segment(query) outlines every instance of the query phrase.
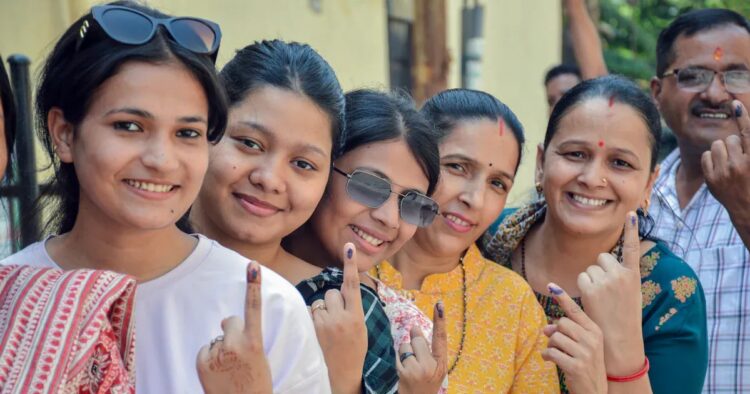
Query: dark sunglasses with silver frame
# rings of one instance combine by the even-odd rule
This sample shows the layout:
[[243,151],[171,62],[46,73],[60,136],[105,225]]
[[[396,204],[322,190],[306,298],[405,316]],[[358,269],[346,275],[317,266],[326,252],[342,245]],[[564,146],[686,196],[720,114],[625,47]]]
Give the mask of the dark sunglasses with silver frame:
[[[131,45],[141,45],[150,41],[159,27],[163,26],[172,39],[181,46],[195,53],[207,55],[215,62],[221,40],[221,30],[218,24],[204,19],[192,17],[180,17],[156,18],[129,7],[117,5],[102,5],[92,7],[91,13],[94,20],[108,37],[120,43]],[[91,27],[89,21],[85,20],[81,25],[76,49],[77,53],[84,42],[86,36]]]
[[406,222],[421,227],[427,227],[432,223],[439,211],[438,204],[429,197],[421,193],[411,190],[404,193],[393,192],[391,182],[376,175],[361,169],[356,169],[352,172],[348,173],[333,166],[335,172],[347,177],[346,190],[348,195],[354,200],[370,208],[377,208],[383,205],[389,198],[391,194],[399,195],[399,216]]

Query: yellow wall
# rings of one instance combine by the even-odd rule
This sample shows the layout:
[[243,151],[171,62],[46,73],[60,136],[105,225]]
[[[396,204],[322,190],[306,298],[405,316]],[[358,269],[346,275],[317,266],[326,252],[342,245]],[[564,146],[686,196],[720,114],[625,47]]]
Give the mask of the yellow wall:
[[[332,65],[345,89],[360,87],[388,87],[388,70],[387,23],[385,0],[319,0],[320,12],[314,11],[310,0],[153,0],[146,2],[171,14],[200,16],[221,23],[223,39],[218,61],[220,66],[233,56],[234,51],[256,40],[276,38],[306,42],[319,51]],[[509,202],[517,201],[530,190],[533,183],[533,167],[536,144],[542,140],[546,121],[546,109],[542,81],[545,70],[560,60],[561,2],[553,0],[480,0],[485,7],[484,43],[481,88],[496,96],[511,107],[526,128],[528,143],[522,165]],[[34,76],[41,61],[65,28],[97,1],[87,0],[0,0],[0,53],[5,57],[12,53],[23,53],[31,57]],[[449,77],[449,87],[460,87],[461,31],[461,9],[463,0],[447,0],[447,43],[452,59]]]

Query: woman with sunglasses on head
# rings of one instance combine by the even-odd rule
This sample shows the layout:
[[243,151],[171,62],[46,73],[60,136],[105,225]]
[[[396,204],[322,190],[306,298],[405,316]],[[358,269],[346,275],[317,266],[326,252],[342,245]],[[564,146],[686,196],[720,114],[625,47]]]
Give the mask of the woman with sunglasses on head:
[[649,98],[633,83],[621,77],[605,77],[581,83],[565,94],[553,110],[544,141],[537,154],[537,184],[541,199],[523,208],[505,214],[505,219],[485,250],[493,259],[521,274],[531,285],[550,322],[543,332],[551,339],[543,357],[558,364],[565,392],[654,393],[701,393],[707,365],[706,311],[703,291],[694,272],[662,244],[648,235],[649,218],[642,214],[647,211],[653,183],[659,173],[656,161],[661,131],[659,112]]
[[227,120],[226,98],[217,78],[212,61],[219,47],[220,31],[216,24],[196,18],[173,18],[130,1],[93,7],[63,34],[45,64],[37,94],[37,112],[40,134],[54,167],[53,189],[59,196],[55,205],[49,205],[52,236],[6,259],[4,264],[27,264],[67,269],[98,268],[129,274],[138,280],[135,318],[138,335],[136,354],[137,391],[142,392],[198,392],[202,381],[207,392],[238,392],[245,386],[261,392],[329,392],[326,368],[306,309],[295,289],[274,273],[202,236],[184,234],[175,224],[196,198],[208,165],[209,145],[221,139]]
[[[344,94],[333,70],[317,52],[307,45],[274,40],[257,42],[240,50],[222,69],[220,77],[227,91],[230,104],[228,128],[225,137],[211,149],[208,171],[200,193],[190,211],[190,227],[230,248],[246,257],[260,262],[294,284],[318,274],[321,269],[292,255],[281,247],[281,240],[309,219],[322,197],[329,177],[332,158],[344,129]],[[339,332],[336,338],[338,345],[325,352],[333,392],[355,392],[361,385],[365,341],[364,318],[360,315],[361,325],[353,324],[346,333]],[[352,350],[361,347],[361,353]]]
[[443,91],[427,101],[421,111],[433,124],[438,133],[441,173],[434,197],[440,206],[440,214],[430,226],[418,230],[412,239],[391,258],[379,264],[371,273],[385,284],[412,299],[421,310],[430,315],[435,301],[440,300],[446,304],[448,327],[448,379],[450,392],[557,393],[558,389],[553,364],[542,361],[540,353],[547,342],[541,331],[544,326],[544,316],[528,286],[514,273],[482,258],[474,243],[503,208],[520,160],[524,138],[521,124],[509,108],[492,96],[483,92],[463,89]]
[[[420,329],[405,333],[395,330],[395,343],[387,310],[383,308],[379,294],[383,289],[364,273],[379,261],[391,255],[412,236],[417,227],[425,225],[433,219],[438,206],[429,197],[438,178],[437,149],[432,130],[408,98],[370,90],[359,90],[346,93],[346,130],[341,149],[333,164],[329,182],[323,198],[309,221],[284,241],[285,247],[296,256],[325,269],[317,275],[301,282],[297,287],[311,308],[317,331],[336,331],[328,327],[330,319],[335,321],[338,309],[349,307],[349,300],[338,295],[339,287],[343,294],[351,284],[346,271],[356,260],[356,268],[360,273],[361,304],[364,309],[368,340],[363,372],[366,391],[379,393],[410,392],[420,389],[435,393],[441,388],[444,374],[439,349],[435,355],[428,347],[431,325],[426,317],[409,313],[408,318]],[[417,368],[405,368],[396,357],[394,345],[409,340],[419,343],[419,350],[427,353]],[[445,343],[442,318],[436,317],[435,342],[436,349]],[[336,346],[336,340],[329,341],[319,336],[323,350]],[[352,247],[341,254],[342,247],[350,243],[356,246],[356,258]],[[343,264],[345,268],[343,274],[339,268]]]

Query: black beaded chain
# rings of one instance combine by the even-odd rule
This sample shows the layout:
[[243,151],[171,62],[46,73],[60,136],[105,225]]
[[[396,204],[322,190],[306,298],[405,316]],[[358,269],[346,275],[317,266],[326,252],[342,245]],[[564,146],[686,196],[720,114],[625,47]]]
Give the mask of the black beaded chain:
[[[467,312],[468,298],[466,282],[466,271],[464,263],[464,257],[462,256],[459,260],[459,264],[461,268],[462,276],[462,299],[463,303],[462,307],[462,323],[460,344],[454,361],[448,370],[448,374],[450,375],[457,365],[459,361],[463,351],[466,333]],[[381,280],[380,266],[376,264],[376,275],[378,280]],[[402,294],[408,292],[402,290]],[[410,299],[412,297],[406,297]]]

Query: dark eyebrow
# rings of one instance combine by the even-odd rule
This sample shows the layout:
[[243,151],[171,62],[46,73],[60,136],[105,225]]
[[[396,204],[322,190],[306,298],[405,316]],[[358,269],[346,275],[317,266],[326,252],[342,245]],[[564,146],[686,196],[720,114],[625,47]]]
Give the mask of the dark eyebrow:
[[[246,126],[259,132],[269,139],[275,139],[274,133],[268,128],[266,126],[256,122],[244,120],[237,123]],[[302,149],[306,151],[310,151],[318,154],[324,157],[330,156],[330,154],[325,153],[322,149],[312,144],[307,143],[302,145]]]
[[[588,148],[591,146],[588,142],[580,140],[571,140],[561,143],[557,148],[563,148],[569,145],[580,145]],[[607,148],[608,150],[612,150],[619,153],[631,156],[638,159],[638,156],[632,151],[628,149],[622,148]]]
[[748,70],[748,68],[745,64],[739,63],[735,63],[727,65],[726,70]]
[[[480,163],[475,159],[463,154],[456,153],[454,154],[450,154],[445,156],[441,158],[441,160],[446,159],[458,159],[463,161],[468,162],[475,166]],[[512,182],[514,181],[514,176],[504,171],[497,169],[493,169],[498,173]]]
[[145,118],[152,119],[154,118],[153,114],[147,111],[128,107],[123,108],[119,108],[113,109],[107,112],[104,116],[107,116],[118,113],[124,113],[133,115]]
[[[118,113],[123,113],[133,115],[144,118],[150,119],[154,119],[155,117],[153,114],[147,111],[135,108],[129,107],[122,108],[117,108],[109,111],[104,115],[107,116]],[[202,123],[207,124],[207,120],[200,116],[184,116],[177,119],[179,122],[186,123]]]
[[463,154],[457,153],[453,153],[455,154],[450,154],[442,157],[441,159],[458,159],[464,161],[469,162],[473,164],[478,164],[478,163],[475,159]]

